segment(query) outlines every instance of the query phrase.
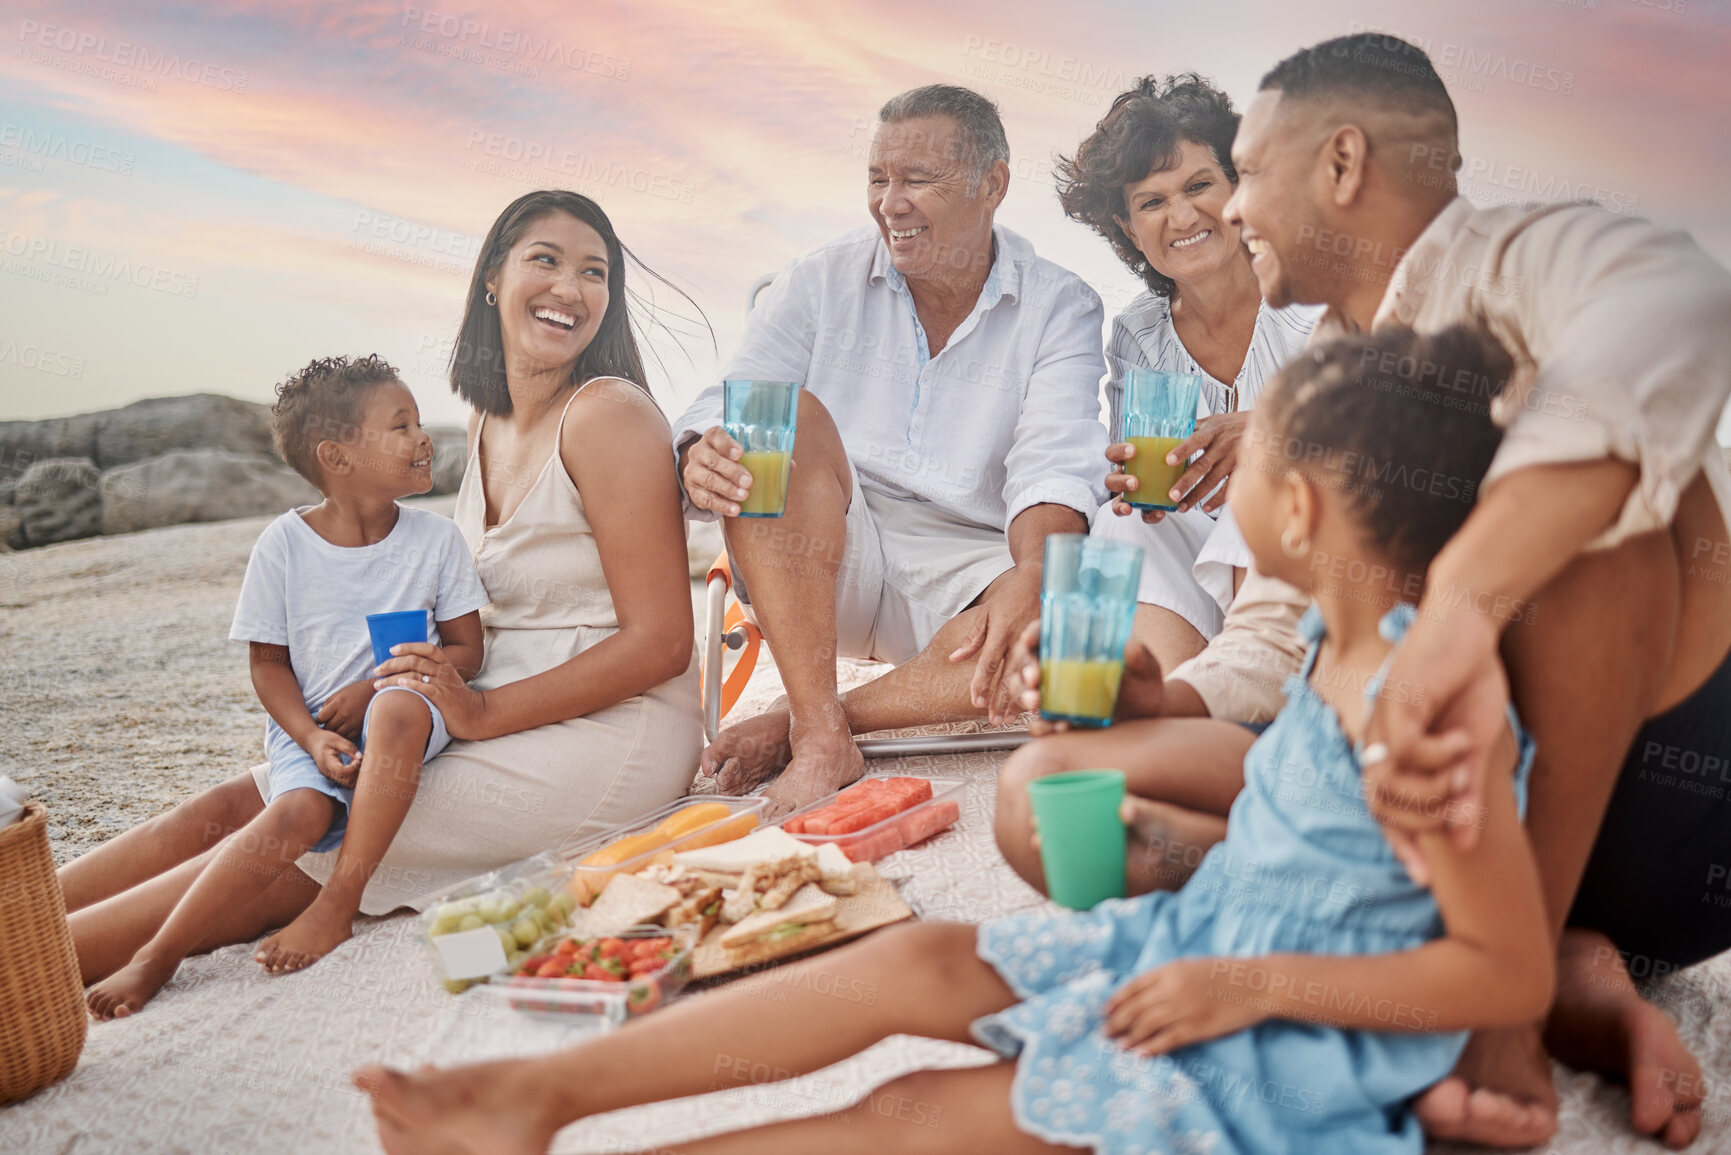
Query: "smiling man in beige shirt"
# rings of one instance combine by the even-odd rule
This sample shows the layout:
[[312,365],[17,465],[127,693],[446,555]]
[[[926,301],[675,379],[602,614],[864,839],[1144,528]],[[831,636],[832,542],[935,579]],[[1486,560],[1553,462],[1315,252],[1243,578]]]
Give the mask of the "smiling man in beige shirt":
[[[1423,51],[1389,36],[1341,37],[1295,54],[1266,75],[1233,144],[1241,184],[1225,212],[1242,230],[1268,303],[1327,303],[1331,312],[1316,334],[1397,322],[1428,332],[1465,321],[1483,325],[1514,354],[1518,372],[1501,394],[1461,380],[1461,404],[1488,404],[1507,433],[1467,523],[1418,584],[1420,615],[1390,672],[1389,684],[1419,690],[1379,701],[1370,725],[1366,794],[1385,825],[1408,833],[1453,820],[1457,838],[1471,839],[1485,745],[1502,724],[1503,676],[1539,746],[1527,818],[1559,947],[1559,999],[1547,1024],[1474,1037],[1456,1072],[1418,1104],[1430,1134],[1515,1147],[1542,1142],[1557,1126],[1546,1044],[1560,1059],[1630,1081],[1632,1124],[1675,1148],[1700,1129],[1701,1078],[1668,1017],[1638,995],[1628,975],[1664,973],[1731,948],[1731,911],[1716,904],[1731,836],[1731,555],[1731,485],[1713,433],[1731,390],[1731,276],[1682,233],[1583,206],[1476,209],[1454,192],[1459,156],[1453,105]],[[1147,842],[1164,842],[1162,886],[1182,878],[1177,844],[1210,842],[1222,801],[1235,794],[1245,735],[1182,713],[1253,722],[1275,711],[1296,650],[1297,591],[1250,574],[1215,642],[1146,697],[1165,716],[1098,735],[1068,735],[1019,752],[1009,778],[1094,764],[1110,741],[1150,798]],[[1412,372],[1442,379],[1448,367],[1411,366]]]

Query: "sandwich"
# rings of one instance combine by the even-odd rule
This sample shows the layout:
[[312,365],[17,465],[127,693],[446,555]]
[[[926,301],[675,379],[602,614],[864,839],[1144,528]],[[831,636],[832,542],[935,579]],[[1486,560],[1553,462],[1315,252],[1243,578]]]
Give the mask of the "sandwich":
[[815,885],[807,884],[798,889],[781,907],[749,916],[722,932],[719,943],[728,953],[730,962],[737,966],[793,953],[824,940],[836,931],[837,899]]
[[780,908],[805,884],[820,880],[823,875],[815,853],[808,855],[795,855],[768,861],[755,862],[746,869],[722,911],[722,920],[735,924],[759,911],[773,911]]
[[834,895],[846,896],[855,894],[859,888],[853,862],[833,843],[822,843],[817,848],[816,862],[821,874],[821,886],[827,892]]
[[633,874],[620,874],[613,877],[606,889],[589,909],[581,921],[581,933],[593,935],[608,935],[632,926],[656,923],[670,910],[680,903],[683,897],[678,889]]
[[719,920],[723,904],[723,892],[721,886],[694,888],[664,915],[663,921],[665,926],[672,928],[689,923],[696,923],[698,928],[696,938],[700,940],[709,933]]

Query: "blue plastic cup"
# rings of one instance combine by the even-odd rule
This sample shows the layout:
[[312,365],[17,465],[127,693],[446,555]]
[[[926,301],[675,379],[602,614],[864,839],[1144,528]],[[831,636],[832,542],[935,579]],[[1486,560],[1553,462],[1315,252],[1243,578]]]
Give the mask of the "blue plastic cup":
[[429,641],[428,611],[423,609],[372,614],[366,616],[375,668],[391,658],[391,648],[399,644],[419,642],[423,643]]
[[799,383],[779,381],[728,380],[724,382],[724,430],[745,450],[740,463],[751,473],[752,483],[745,498],[740,503],[740,518],[779,518],[784,514],[791,469],[791,456],[796,432]]
[[1202,384],[1201,376],[1129,367],[1125,368],[1125,393],[1119,440],[1135,446],[1136,454],[1124,467],[1138,482],[1138,488],[1123,497],[1135,509],[1173,511],[1178,507],[1169,495],[1187,464],[1167,465],[1166,454],[1194,433]]
[[1041,717],[1087,727],[1102,727],[1111,724],[1122,674],[1124,653],[1134,623],[1143,553],[1139,546],[1077,534],[1053,534],[1045,539],[1041,603]]

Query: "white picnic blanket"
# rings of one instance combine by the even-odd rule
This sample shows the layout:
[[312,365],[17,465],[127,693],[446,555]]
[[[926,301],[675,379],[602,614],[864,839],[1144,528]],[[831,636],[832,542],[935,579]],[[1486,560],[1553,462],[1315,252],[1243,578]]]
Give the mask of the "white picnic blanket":
[[[349,1072],[368,1062],[449,1064],[546,1049],[574,1039],[470,994],[454,1000],[433,981],[414,916],[361,920],[354,939],[305,973],[274,978],[261,972],[246,945],[191,959],[141,1015],[93,1026],[74,1075],[22,1104],[0,1108],[0,1154],[76,1155],[114,1151],[334,1155],[379,1150],[365,1099],[348,1085]],[[250,693],[212,654],[259,521],[175,528],[15,554],[10,595],[30,608],[4,608],[0,669],[45,646],[63,658],[74,643],[89,647],[79,685],[121,701],[60,701],[56,712],[29,677],[10,676],[0,688],[0,701],[35,723],[9,772],[35,771],[31,784],[64,824],[75,809],[56,794],[88,772],[117,798],[133,798],[146,789],[136,768],[154,757],[148,742],[203,743],[224,724],[257,739]],[[663,1147],[700,1135],[856,1102],[867,1089],[922,1066],[983,1062],[984,1051],[899,1036],[799,1083],[759,1086],[597,1117],[562,1132],[555,1151],[626,1152]],[[925,844],[882,860],[878,867],[920,917],[976,921],[1040,902],[1000,859],[990,835],[996,772],[1005,755],[980,753],[879,761],[873,771],[969,779],[959,826]],[[1679,1021],[1710,1082],[1705,1134],[1692,1151],[1731,1151],[1731,1016],[1724,1008],[1731,975],[1731,954],[1666,980],[1657,995]],[[1551,1155],[1618,1155],[1659,1150],[1627,1133],[1625,1092],[1558,1067],[1563,1123]],[[205,670],[193,701],[234,699],[229,712],[141,714],[134,729],[103,731],[102,746],[55,726],[65,716],[90,727],[120,710],[157,711],[125,677],[164,677],[152,638],[175,638],[174,668]],[[141,588],[179,625],[140,632],[109,620]],[[780,691],[772,666],[760,671],[739,708],[742,716],[763,707]],[[159,809],[182,792],[166,777],[144,797]],[[844,683],[857,683],[876,671],[843,663]]]

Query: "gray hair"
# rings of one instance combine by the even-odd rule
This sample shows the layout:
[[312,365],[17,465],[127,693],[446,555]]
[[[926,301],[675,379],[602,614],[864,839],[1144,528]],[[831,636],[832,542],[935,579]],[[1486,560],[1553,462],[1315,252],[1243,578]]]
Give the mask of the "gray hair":
[[995,102],[971,89],[955,85],[935,84],[909,90],[891,98],[879,109],[879,123],[892,124],[929,116],[946,116],[955,121],[961,131],[962,161],[972,166],[970,193],[977,191],[980,181],[997,161],[1009,162],[1010,153],[1006,134]]

